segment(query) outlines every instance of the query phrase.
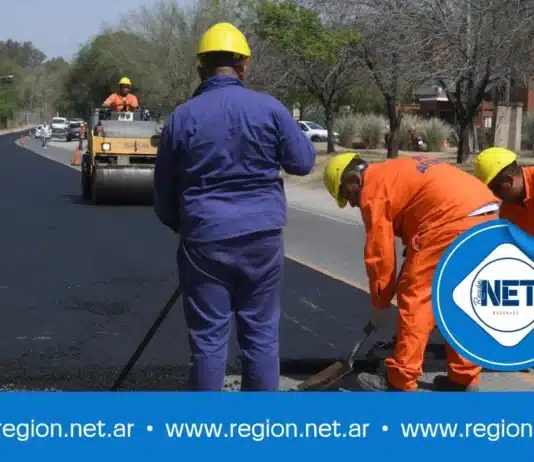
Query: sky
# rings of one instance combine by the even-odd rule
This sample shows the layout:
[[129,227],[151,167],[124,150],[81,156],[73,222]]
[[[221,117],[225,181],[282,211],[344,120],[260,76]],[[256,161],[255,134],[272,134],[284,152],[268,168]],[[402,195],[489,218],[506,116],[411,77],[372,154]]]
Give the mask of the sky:
[[87,42],[90,37],[99,33],[104,23],[117,23],[122,14],[141,5],[148,6],[155,4],[159,0],[90,0],[86,1],[72,0],[0,0],[0,40],[30,41],[50,58],[58,55],[70,60],[75,55],[80,46]]

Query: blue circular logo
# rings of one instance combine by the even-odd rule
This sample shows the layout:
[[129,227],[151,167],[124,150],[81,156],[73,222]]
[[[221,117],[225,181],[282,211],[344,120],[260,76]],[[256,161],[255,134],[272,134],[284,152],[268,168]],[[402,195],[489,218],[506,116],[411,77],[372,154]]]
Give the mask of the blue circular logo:
[[495,220],[477,226],[458,237],[442,256],[433,278],[432,304],[436,322],[442,334],[453,349],[461,355],[479,365],[491,370],[506,371],[515,371],[534,366],[534,269],[534,238],[506,220]]

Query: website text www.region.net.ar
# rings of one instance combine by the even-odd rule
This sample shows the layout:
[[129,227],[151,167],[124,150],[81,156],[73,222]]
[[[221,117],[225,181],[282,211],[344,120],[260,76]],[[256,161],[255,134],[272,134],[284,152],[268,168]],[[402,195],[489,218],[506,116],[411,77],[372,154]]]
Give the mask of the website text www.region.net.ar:
[[169,439],[222,439],[227,438],[248,439],[257,442],[273,439],[342,439],[349,438],[356,439],[388,434],[413,439],[457,439],[468,438],[483,439],[493,442],[505,439],[533,438],[533,425],[529,423],[499,421],[482,423],[403,423],[392,425],[379,425],[361,422],[343,423],[336,420],[329,422],[309,422],[305,423],[275,422],[268,419],[261,422],[219,423],[168,423],[160,424],[108,423],[101,421],[81,423],[49,423],[32,421],[17,423],[0,423],[0,438],[11,439],[23,442],[35,439],[80,438],[131,438],[143,434],[152,433]]
[[455,424],[447,423],[401,423],[395,426],[383,425],[372,425],[368,423],[353,423],[344,425],[337,421],[318,423],[277,423],[266,420],[265,422],[249,423],[213,424],[199,423],[195,424],[177,423],[164,425],[166,436],[172,438],[249,438],[258,442],[270,439],[284,438],[289,439],[303,438],[307,439],[320,438],[365,438],[379,434],[396,433],[404,438],[420,439],[443,438],[468,438],[485,439],[492,442],[508,438],[533,438],[533,427],[531,423],[508,423],[503,420],[499,422]]

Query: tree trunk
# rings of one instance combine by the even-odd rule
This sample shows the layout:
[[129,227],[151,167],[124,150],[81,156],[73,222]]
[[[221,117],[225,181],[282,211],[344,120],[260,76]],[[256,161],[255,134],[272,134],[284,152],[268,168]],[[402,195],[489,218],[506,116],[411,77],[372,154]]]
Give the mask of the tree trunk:
[[470,132],[471,124],[465,121],[461,121],[459,127],[458,137],[457,160],[457,164],[461,164],[466,161],[470,153]]
[[397,111],[395,98],[389,97],[386,100],[386,106],[390,128],[386,146],[387,150],[387,158],[397,158],[399,154],[399,146],[400,124],[400,119]]
[[324,110],[325,112],[325,118],[327,133],[327,153],[335,153],[335,144],[333,128],[333,123],[334,121],[332,108],[329,106],[325,106]]
[[305,115],[307,110],[309,106],[305,104],[299,103],[299,120],[306,120]]

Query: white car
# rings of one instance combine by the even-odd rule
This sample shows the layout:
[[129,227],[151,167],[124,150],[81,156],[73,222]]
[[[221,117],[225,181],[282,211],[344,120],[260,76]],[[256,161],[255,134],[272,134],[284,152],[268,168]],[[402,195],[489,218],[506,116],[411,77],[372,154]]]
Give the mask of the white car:
[[66,140],[67,138],[68,128],[69,124],[67,119],[62,117],[53,117],[51,126],[52,132],[52,138],[57,138]]
[[[313,142],[323,142],[327,141],[327,130],[316,122],[308,121],[298,121],[298,123],[305,135],[307,137]],[[334,138],[336,142],[338,140],[339,134],[334,131]]]

